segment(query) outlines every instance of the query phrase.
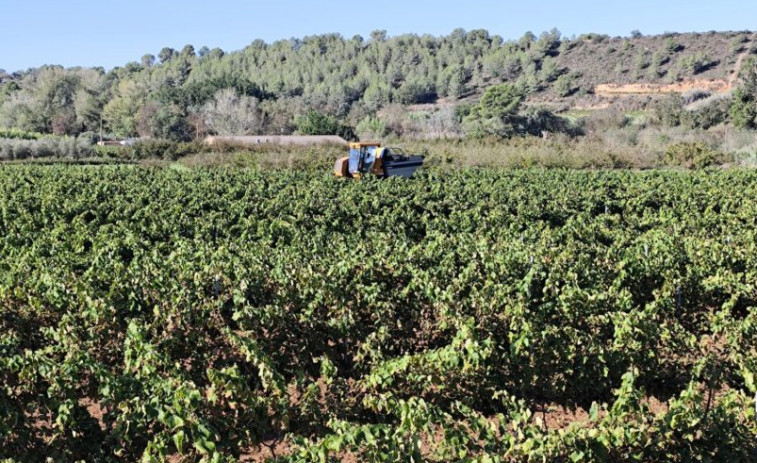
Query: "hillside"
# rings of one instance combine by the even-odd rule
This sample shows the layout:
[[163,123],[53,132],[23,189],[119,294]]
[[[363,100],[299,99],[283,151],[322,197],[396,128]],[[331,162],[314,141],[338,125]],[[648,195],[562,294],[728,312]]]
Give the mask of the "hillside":
[[[654,95],[702,90],[717,93],[730,91],[735,83],[738,69],[745,56],[756,54],[757,50],[754,34],[747,32],[734,32],[722,33],[710,32],[703,34],[676,34],[631,38],[611,38],[599,36],[587,36],[575,41],[566,42],[565,49],[556,59],[559,67],[577,75],[576,82],[578,88],[602,98],[624,95]],[[560,97],[552,91],[535,97],[548,100]]]
[[733,87],[737,68],[747,56],[757,54],[757,40],[752,32],[671,33],[655,36],[610,37],[593,33],[566,39],[556,29],[537,36],[528,32],[517,41],[507,41],[484,30],[466,31],[459,29],[444,37],[408,34],[389,38],[384,31],[374,31],[368,39],[358,36],[347,39],[335,33],[267,43],[258,40],[236,53],[188,45],[179,51],[168,48],[107,72],[102,69],[44,67],[0,76],[0,127],[45,133],[70,134],[99,131],[101,127],[114,136],[139,136],[186,139],[205,134],[292,133],[300,129],[298,122],[312,110],[333,118],[333,125],[365,130],[388,124],[410,109],[423,109],[427,132],[449,133],[456,117],[450,108],[477,101],[487,87],[504,82],[512,83],[526,98],[526,104],[551,107],[560,110],[614,106],[642,107],[661,95],[703,90],[709,93],[725,93]]

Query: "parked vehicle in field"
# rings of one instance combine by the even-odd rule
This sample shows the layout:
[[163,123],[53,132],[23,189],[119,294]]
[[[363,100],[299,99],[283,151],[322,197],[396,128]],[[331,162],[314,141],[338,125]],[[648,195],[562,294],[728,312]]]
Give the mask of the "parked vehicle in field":
[[349,144],[349,156],[338,159],[335,164],[334,170],[335,176],[342,177],[359,178],[367,174],[372,174],[384,178],[395,176],[404,177],[411,177],[416,170],[423,165],[424,156],[408,154],[398,148],[382,147],[380,143],[374,142],[354,142]]

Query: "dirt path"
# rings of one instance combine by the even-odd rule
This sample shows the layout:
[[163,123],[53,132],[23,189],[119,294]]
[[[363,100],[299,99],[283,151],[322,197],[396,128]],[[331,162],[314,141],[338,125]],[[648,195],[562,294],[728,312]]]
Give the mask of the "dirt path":
[[749,55],[751,46],[756,37],[752,36],[749,41],[745,46],[745,49],[738,57],[731,75],[728,82],[728,88],[730,89],[734,88],[734,84],[735,85],[740,73],[745,58]]
[[595,87],[594,94],[604,97],[638,95],[655,95],[679,93],[683,93],[696,89],[709,91],[713,93],[723,93],[729,90],[727,81],[723,79],[712,80],[702,79],[695,79],[669,84],[645,83],[623,84],[600,84]]

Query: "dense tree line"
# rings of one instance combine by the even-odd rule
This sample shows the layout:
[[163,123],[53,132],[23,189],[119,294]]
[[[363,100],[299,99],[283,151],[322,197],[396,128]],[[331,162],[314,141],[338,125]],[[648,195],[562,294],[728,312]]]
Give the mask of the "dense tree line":
[[[46,66],[14,74],[0,73],[0,126],[32,132],[72,135],[101,131],[117,137],[149,137],[185,140],[206,134],[288,133],[329,129],[336,133],[403,133],[402,125],[396,116],[401,106],[440,102],[452,108],[496,85],[505,84],[500,90],[519,101],[511,112],[479,105],[440,111],[421,121],[428,132],[443,134],[468,132],[494,134],[533,133],[562,129],[562,122],[546,111],[522,109],[520,103],[526,96],[547,90],[563,98],[578,92],[580,74],[558,65],[560,55],[583,44],[604,40],[603,36],[583,36],[567,41],[556,29],[537,36],[529,32],[512,42],[483,30],[456,30],[442,37],[408,34],[389,38],[385,31],[373,31],[367,39],[359,35],[348,39],[334,33],[266,43],[258,39],[239,52],[226,53],[216,48],[186,46],[179,51],[165,46],[157,55],[145,54],[141,59],[111,70]],[[730,112],[747,127],[754,107],[748,89],[736,96],[744,108]],[[322,125],[309,124],[317,119]]]
[[559,74],[551,57],[560,45],[560,33],[554,30],[537,37],[528,32],[521,40],[508,42],[483,30],[466,31],[459,29],[446,36],[405,35],[389,38],[385,31],[373,31],[368,39],[358,36],[347,39],[335,33],[269,43],[257,40],[241,51],[228,54],[221,50],[204,47],[197,51],[189,44],[179,51],[165,47],[156,56],[147,53],[140,60],[112,70],[56,67],[48,66],[31,70],[0,86],[0,125],[35,132],[73,135],[99,131],[101,122],[106,132],[121,137],[139,136],[184,139],[203,133],[250,133],[258,131],[292,133],[316,112],[335,121],[332,126],[342,129],[344,125],[353,127],[376,116],[376,112],[393,104],[407,105],[436,102],[441,98],[454,102],[491,84],[510,81],[523,93],[533,91],[550,84]]

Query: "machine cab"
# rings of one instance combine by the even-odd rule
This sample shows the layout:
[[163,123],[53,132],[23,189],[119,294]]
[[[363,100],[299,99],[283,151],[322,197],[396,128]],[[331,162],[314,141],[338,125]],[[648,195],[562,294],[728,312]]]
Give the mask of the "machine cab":
[[378,174],[383,173],[380,167],[381,149],[381,144],[374,142],[356,142],[349,144],[350,149],[349,154],[348,169],[350,176],[357,176],[372,172]]

